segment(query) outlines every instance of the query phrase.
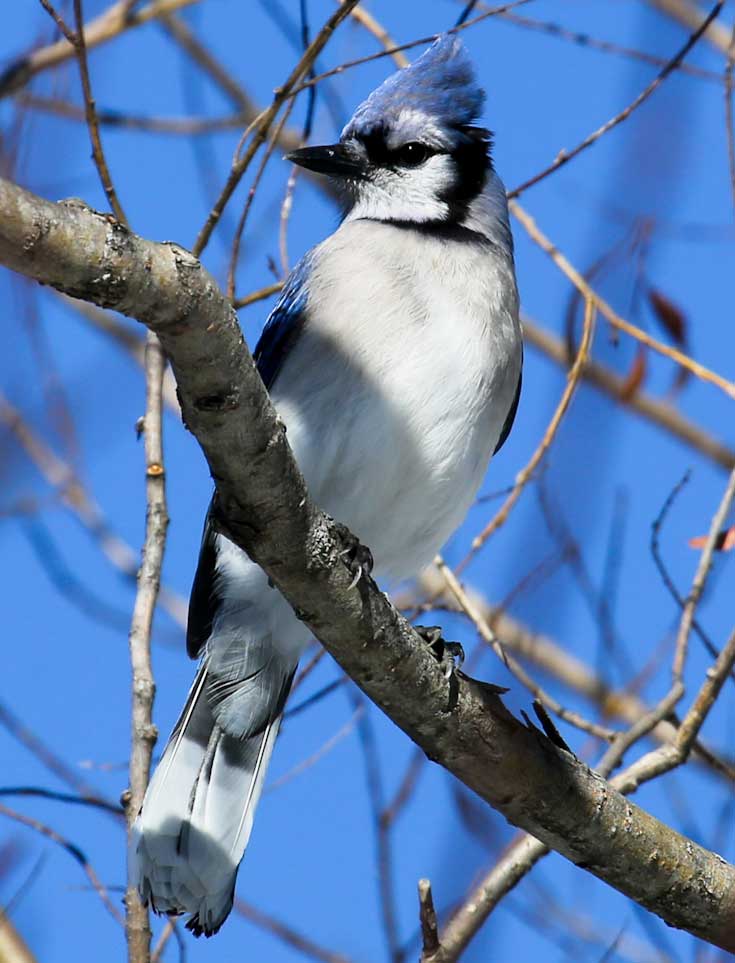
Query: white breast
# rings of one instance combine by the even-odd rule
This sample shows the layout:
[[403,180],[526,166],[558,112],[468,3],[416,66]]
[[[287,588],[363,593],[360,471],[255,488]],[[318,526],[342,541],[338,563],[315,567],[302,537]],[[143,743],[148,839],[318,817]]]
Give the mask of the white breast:
[[347,525],[373,551],[378,571],[396,578],[408,577],[429,561],[461,521],[477,491],[513,400],[520,370],[520,336],[516,290],[511,259],[487,244],[443,240],[379,222],[363,220],[346,223],[316,251],[309,291],[307,325],[274,384],[273,398],[288,428],[288,436],[314,499],[328,512]]

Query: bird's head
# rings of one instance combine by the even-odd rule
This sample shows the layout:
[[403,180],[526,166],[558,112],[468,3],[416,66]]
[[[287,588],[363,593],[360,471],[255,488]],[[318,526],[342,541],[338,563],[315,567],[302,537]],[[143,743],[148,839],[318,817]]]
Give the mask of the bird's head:
[[288,159],[299,165],[332,177],[345,195],[349,217],[420,223],[460,221],[472,200],[482,191],[490,167],[490,131],[472,125],[483,107],[485,95],[476,82],[472,66],[459,38],[445,34],[412,64],[391,76],[360,105],[343,131],[338,144],[304,148],[288,154]]

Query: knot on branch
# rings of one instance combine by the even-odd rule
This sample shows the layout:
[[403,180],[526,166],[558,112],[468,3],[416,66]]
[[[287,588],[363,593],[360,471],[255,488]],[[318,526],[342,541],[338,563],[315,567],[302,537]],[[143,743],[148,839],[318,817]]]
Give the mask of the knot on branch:
[[235,410],[239,407],[240,402],[239,395],[236,391],[207,395],[194,399],[193,405],[198,411],[205,412],[225,412]]

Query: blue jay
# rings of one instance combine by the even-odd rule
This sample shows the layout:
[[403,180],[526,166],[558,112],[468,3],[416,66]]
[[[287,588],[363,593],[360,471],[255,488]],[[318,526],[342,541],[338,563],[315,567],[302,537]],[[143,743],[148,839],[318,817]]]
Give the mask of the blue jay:
[[[335,145],[294,150],[288,160],[332,178],[344,198],[344,217],[337,231],[306,254],[291,274],[255,348],[257,367],[288,430],[287,436],[314,500],[373,550],[376,577],[392,582],[413,576],[430,561],[461,522],[476,495],[492,454],[504,443],[514,419],[521,386],[522,346],[512,244],[504,188],[490,161],[490,132],[474,124],[485,100],[460,40],[445,34],[414,63],[388,78],[357,110]],[[158,912],[189,915],[187,926],[195,935],[214,935],[230,913],[237,870],[247,843],[287,695],[309,632],[256,564],[213,526],[209,512],[189,606],[187,649],[201,664],[183,710],[151,782],[131,838],[131,872],[143,900]]]

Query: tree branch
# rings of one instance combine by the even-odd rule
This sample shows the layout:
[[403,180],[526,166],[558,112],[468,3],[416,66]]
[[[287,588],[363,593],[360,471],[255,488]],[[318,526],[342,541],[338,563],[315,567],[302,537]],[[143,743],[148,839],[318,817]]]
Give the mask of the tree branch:
[[513,823],[672,924],[726,950],[735,951],[735,868],[645,813],[573,756],[556,748],[542,735],[516,721],[490,687],[466,678],[460,680],[456,707],[448,712],[448,681],[425,645],[369,578],[354,585],[340,554],[343,545],[337,529],[309,498],[278,418],[246,347],[233,310],[209,274],[190,253],[172,243],[155,244],[138,237],[77,201],[52,204],[0,179],[0,263],[65,292],[138,318],[158,335],[176,374],[184,419],[201,444],[216,483],[219,509],[229,536],[262,566],[299,615],[361,689],[421,748]]

